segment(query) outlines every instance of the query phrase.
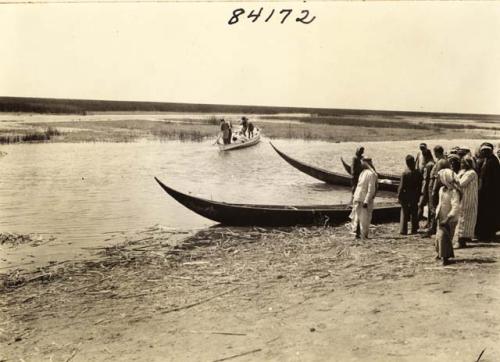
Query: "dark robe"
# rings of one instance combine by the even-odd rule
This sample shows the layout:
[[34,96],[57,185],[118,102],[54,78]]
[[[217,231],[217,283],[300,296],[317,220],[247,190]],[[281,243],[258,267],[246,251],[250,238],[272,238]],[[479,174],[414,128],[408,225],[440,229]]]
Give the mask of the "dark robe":
[[500,166],[499,161],[494,155],[490,155],[483,159],[480,170],[479,169],[478,206],[478,214],[475,232],[477,239],[487,241],[493,239],[497,230],[500,225]]
[[[422,182],[421,195],[419,203],[419,218],[423,217],[424,206],[428,206],[429,200],[429,188],[431,180],[431,172],[434,165],[436,163],[432,160],[425,165],[423,173]],[[429,225],[429,216],[427,219],[427,228]]]
[[354,194],[359,178],[360,175],[363,170],[362,167],[362,161],[363,157],[362,156],[358,157],[358,155],[354,156],[352,160],[351,166],[352,180],[351,178],[352,193]]
[[401,205],[400,230],[400,234],[407,234],[407,226],[409,221],[411,221],[411,233],[417,233],[419,221],[418,216],[418,204],[422,181],[422,176],[420,170],[414,169],[412,170],[408,169],[403,172],[398,190],[398,199]]

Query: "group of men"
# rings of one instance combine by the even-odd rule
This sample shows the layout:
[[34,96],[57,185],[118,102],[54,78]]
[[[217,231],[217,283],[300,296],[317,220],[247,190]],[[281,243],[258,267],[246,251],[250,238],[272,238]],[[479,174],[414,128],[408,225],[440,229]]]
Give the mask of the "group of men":
[[[496,231],[500,229],[500,214],[497,209],[500,204],[500,148],[495,156],[493,144],[484,141],[473,155],[469,149],[455,146],[446,154],[442,146],[436,145],[432,152],[425,143],[421,143],[416,157],[409,155],[405,158],[406,170],[402,173],[398,190],[398,199],[401,205],[400,233],[404,235],[408,234],[408,222],[411,226],[410,233],[417,233],[420,227],[420,220],[424,219],[425,209],[427,209],[425,236],[435,235],[440,226],[453,219],[456,225],[452,237],[456,247],[463,247],[474,238],[483,241],[490,241],[495,237]],[[374,199],[377,191],[378,175],[371,160],[363,156],[364,148],[359,146],[351,164],[352,176],[353,210],[351,214],[353,229],[357,237],[366,238],[371,220]],[[445,216],[438,214],[444,210],[440,205],[440,190],[449,186],[442,181],[442,170],[451,170],[446,173],[451,178],[459,196],[460,203],[456,216],[451,212]]]
[[[221,136],[224,144],[230,144],[233,138],[233,134],[232,125],[230,121],[226,121],[225,119],[220,119],[220,126]],[[242,135],[249,138],[253,137],[254,133],[254,127],[253,123],[249,121],[247,117],[243,116],[241,119],[241,131],[240,131]]]
[[417,233],[419,226],[419,222],[423,216],[425,206],[428,211],[426,229],[426,236],[435,235],[439,224],[439,214],[437,210],[439,203],[439,192],[444,185],[439,176],[441,170],[450,169],[454,171],[450,175],[454,178],[460,198],[459,210],[456,219],[460,226],[453,237],[458,247],[463,247],[475,237],[481,241],[489,241],[493,239],[500,225],[500,214],[497,209],[500,202],[500,150],[495,156],[493,144],[484,141],[473,155],[469,149],[454,146],[447,155],[442,146],[436,145],[433,150],[434,157],[425,143],[420,144],[420,149],[415,162],[411,155],[406,158],[407,168],[402,174],[398,195],[398,199],[402,205],[400,233],[406,234],[407,224],[411,220],[411,233]]

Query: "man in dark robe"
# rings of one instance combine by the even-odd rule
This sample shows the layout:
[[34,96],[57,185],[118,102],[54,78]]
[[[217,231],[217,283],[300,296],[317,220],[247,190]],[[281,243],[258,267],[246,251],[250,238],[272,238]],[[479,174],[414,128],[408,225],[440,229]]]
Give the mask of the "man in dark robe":
[[362,164],[364,149],[365,148],[361,146],[356,149],[356,151],[355,155],[353,158],[351,164],[351,169],[352,177],[351,182],[352,190],[352,194],[354,194],[359,178],[359,176],[363,170]]
[[[429,203],[429,197],[430,191],[429,193],[431,179],[430,174],[431,176],[432,169],[435,164],[432,154],[431,150],[427,149],[422,151],[424,160],[425,166],[423,170],[422,181],[421,195],[419,203],[419,220],[423,218],[424,209],[427,205],[428,211],[430,210]],[[427,220],[425,228],[430,228],[429,211],[428,213]]]
[[482,162],[479,171],[478,204],[478,214],[475,232],[477,238],[481,241],[490,241],[494,238],[499,225],[499,217],[500,213],[498,208],[500,203],[500,166],[498,158],[493,153],[493,145],[484,142],[480,149],[480,155]]
[[429,190],[428,213],[428,217],[430,221],[430,227],[427,232],[427,237],[435,234],[437,229],[437,225],[435,216],[436,208],[438,204],[439,200],[439,190],[442,185],[441,184],[438,177],[438,172],[443,169],[450,168],[450,164],[444,155],[444,150],[442,146],[438,145],[434,147],[434,155],[436,158],[436,162],[431,171],[430,177]]
[[398,199],[401,205],[400,228],[400,234],[407,235],[408,231],[408,222],[411,221],[411,234],[417,233],[419,224],[418,211],[418,204],[422,181],[422,175],[420,171],[415,168],[415,160],[413,156],[407,154],[406,161],[407,169],[403,172],[398,190]]
[[221,119],[220,122],[221,137],[222,137],[224,145],[225,144],[230,144],[231,140],[231,132],[229,123],[227,122],[223,119]]

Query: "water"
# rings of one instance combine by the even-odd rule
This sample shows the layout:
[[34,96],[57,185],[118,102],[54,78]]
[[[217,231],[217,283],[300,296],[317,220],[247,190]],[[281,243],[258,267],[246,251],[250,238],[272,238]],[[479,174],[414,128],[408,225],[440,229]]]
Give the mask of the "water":
[[[157,176],[165,183],[181,191],[213,200],[241,203],[270,204],[335,204],[348,202],[351,194],[347,188],[326,185],[296,170],[283,161],[270,147],[266,139],[259,144],[247,149],[221,153],[210,142],[196,143],[167,142],[51,144],[29,144],[5,145],[0,147],[7,155],[0,158],[0,232],[33,233],[53,235],[66,241],[77,242],[101,241],[109,233],[139,230],[156,225],[187,229],[211,226],[213,222],[195,214],[172,199],[157,184],[152,177]],[[340,162],[340,155],[348,161],[356,149],[357,143],[338,143],[277,140],[273,144],[293,157],[335,171],[344,172]],[[420,140],[405,142],[365,142],[366,154],[372,157],[379,171],[399,173],[404,169],[404,156],[408,153],[415,154]],[[447,148],[458,145],[475,148],[480,141],[436,141]],[[379,198],[390,199],[393,195],[380,193]]]

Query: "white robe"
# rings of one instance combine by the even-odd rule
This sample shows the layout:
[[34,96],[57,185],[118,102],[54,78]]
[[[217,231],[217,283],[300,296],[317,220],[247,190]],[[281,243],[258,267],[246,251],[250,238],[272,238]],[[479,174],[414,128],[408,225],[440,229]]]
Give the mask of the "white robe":
[[[360,230],[360,237],[365,239],[368,235],[369,227],[371,223],[374,201],[376,195],[378,178],[375,172],[369,169],[366,169],[361,172],[356,189],[353,196],[353,210],[351,214],[353,232],[355,232],[359,223]],[[367,203],[367,208],[362,206]]]

